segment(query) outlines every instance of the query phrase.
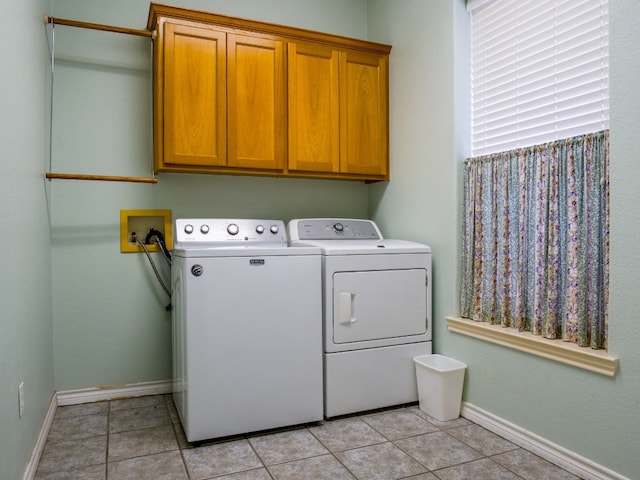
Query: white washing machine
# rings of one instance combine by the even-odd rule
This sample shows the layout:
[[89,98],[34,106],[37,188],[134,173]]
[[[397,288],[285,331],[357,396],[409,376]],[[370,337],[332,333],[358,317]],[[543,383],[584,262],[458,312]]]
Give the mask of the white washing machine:
[[189,442],[323,420],[321,269],[320,251],[288,246],[284,222],[277,220],[177,219],[175,226],[175,245],[171,270],[172,298],[174,400]]
[[296,219],[288,223],[290,245],[321,248],[323,261],[324,387],[324,413],[327,418],[351,413],[418,401],[418,395],[413,357],[432,353],[431,308],[431,249],[426,245],[402,240],[384,239],[376,224],[370,220],[352,219]]

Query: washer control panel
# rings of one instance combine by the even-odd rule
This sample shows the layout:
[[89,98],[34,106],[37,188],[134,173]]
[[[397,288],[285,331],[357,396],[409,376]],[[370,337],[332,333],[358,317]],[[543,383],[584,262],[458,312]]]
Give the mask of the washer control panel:
[[175,244],[209,244],[213,246],[221,246],[257,244],[261,245],[270,244],[287,245],[287,239],[285,226],[283,220],[263,219],[226,219],[204,218],[192,218],[188,219],[177,219],[175,225]]
[[373,221],[364,219],[335,219],[325,218],[319,219],[304,219],[292,220],[289,225],[289,234],[292,240],[379,240],[383,239],[381,232]]

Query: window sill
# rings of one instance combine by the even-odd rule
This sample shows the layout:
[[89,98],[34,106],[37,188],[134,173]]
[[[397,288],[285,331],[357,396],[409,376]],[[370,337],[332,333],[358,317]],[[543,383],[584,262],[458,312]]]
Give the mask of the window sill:
[[575,344],[558,340],[550,340],[535,336],[528,332],[521,332],[498,325],[492,325],[482,322],[478,322],[458,317],[446,317],[448,329],[449,331],[469,336],[563,363],[604,375],[609,376],[614,376],[617,370],[619,359],[611,356],[604,350],[595,350],[590,348],[580,347]]

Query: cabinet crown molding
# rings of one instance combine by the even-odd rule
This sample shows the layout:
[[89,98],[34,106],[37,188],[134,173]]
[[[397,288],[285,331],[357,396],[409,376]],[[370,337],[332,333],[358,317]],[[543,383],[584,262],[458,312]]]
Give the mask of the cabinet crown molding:
[[280,36],[286,39],[297,41],[310,41],[316,43],[323,43],[330,46],[344,48],[382,55],[389,55],[391,50],[390,45],[310,30],[254,20],[228,16],[202,11],[161,4],[151,2],[147,24],[147,30],[151,31],[155,30],[159,18],[166,17],[214,25],[221,28],[249,30],[257,33]]

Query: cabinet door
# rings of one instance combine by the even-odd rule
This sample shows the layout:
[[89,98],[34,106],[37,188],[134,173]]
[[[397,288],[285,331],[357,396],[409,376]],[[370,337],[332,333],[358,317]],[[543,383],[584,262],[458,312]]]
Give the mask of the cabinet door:
[[174,23],[166,21],[163,30],[164,36],[161,40],[163,46],[164,72],[157,73],[163,80],[163,107],[161,129],[164,140],[161,163],[171,166],[211,166],[226,165],[226,76],[225,57],[226,37],[224,32],[219,32],[207,27]]
[[339,58],[338,51],[330,47],[300,43],[288,43],[288,169],[294,171],[331,172],[339,172]]
[[344,173],[388,176],[388,57],[372,54],[346,51],[340,53],[340,98],[341,132],[341,156],[340,171]]
[[243,35],[229,34],[227,38],[228,78],[228,167],[259,169],[283,169],[286,152],[286,92],[284,46],[281,41]]

